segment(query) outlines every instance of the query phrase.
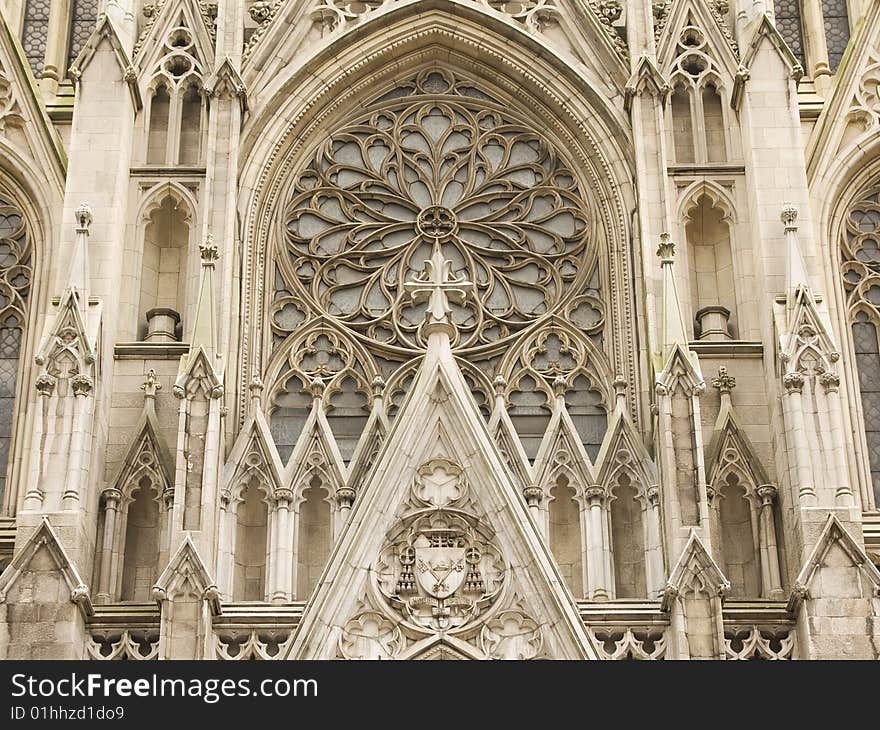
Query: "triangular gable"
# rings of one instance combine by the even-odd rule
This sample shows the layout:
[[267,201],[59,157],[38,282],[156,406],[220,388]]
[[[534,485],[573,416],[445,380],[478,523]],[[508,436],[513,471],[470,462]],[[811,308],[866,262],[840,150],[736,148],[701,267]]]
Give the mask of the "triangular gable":
[[[620,471],[628,472],[630,477],[635,478],[636,483],[649,487],[660,483],[656,467],[626,409],[622,398],[612,414],[605,437],[596,460],[597,484],[605,486],[612,482]],[[621,451],[629,457],[625,463],[621,463],[620,458]]]
[[794,583],[787,607],[788,612],[796,613],[803,601],[809,597],[811,587],[817,572],[822,566],[830,550],[836,545],[842,548],[854,566],[858,567],[862,574],[873,586],[874,594],[880,596],[880,572],[870,559],[862,547],[844,527],[836,515],[831,513],[814,547]]
[[798,81],[804,72],[798,60],[772,21],[766,13],[762,13],[755,20],[749,41],[742,47],[741,64],[745,69],[751,69],[752,64],[764,40],[769,40],[777,52],[783,62],[788,68],[792,76]]
[[88,39],[71,65],[69,71],[70,76],[76,83],[80,81],[98,50],[105,41],[110,44],[120,69],[122,81],[127,84],[135,110],[140,111],[143,105],[140,90],[137,83],[137,75],[119,33],[109,15],[103,14],[100,18],[97,26]]
[[[141,415],[119,471],[111,483],[121,490],[146,469],[161,482],[163,490],[173,490],[174,482],[174,463],[170,451],[161,435],[154,408],[150,405],[146,405]],[[144,461],[137,457],[146,452],[154,457],[149,468],[144,467]]]
[[152,5],[152,10],[135,44],[132,56],[142,71],[151,71],[154,64],[165,53],[163,46],[168,33],[176,27],[183,26],[192,32],[197,51],[195,55],[209,68],[212,61],[216,34],[214,20],[208,13],[206,3],[202,2],[193,3],[188,0],[162,0]]
[[797,369],[798,364],[805,353],[810,351],[823,363],[826,369],[830,371],[839,351],[830,329],[816,306],[811,290],[804,286],[799,286],[793,294],[792,313],[785,329],[780,338],[780,349],[789,371]]
[[504,462],[510,470],[515,480],[519,481],[519,486],[523,488],[533,485],[535,475],[518,434],[506,408],[503,396],[496,399],[496,404],[490,417],[488,428],[498,448]]
[[[711,486],[715,486],[723,470],[730,467],[736,471],[755,487],[769,484],[769,480],[749,438],[739,423],[734,410],[728,403],[723,401],[715,425],[707,452],[707,483]],[[723,455],[731,450],[737,455],[738,463],[734,463]]]
[[363,480],[370,468],[374,463],[390,428],[381,398],[374,398],[374,404],[362,433],[354,449],[348,468],[348,484],[357,485]]
[[208,602],[213,616],[221,613],[219,592],[189,534],[184,539],[153,587],[152,593],[155,600],[160,603],[166,600],[173,600],[178,593],[185,591],[201,597]]
[[[527,11],[506,13],[488,4],[443,0],[431,13],[458,19],[465,17],[477,18],[484,27],[494,28],[499,37],[509,38],[512,33],[520,32],[527,36],[537,36],[544,48],[594,69],[597,73],[593,78],[607,86],[605,93],[622,92],[628,73],[628,47],[609,22],[602,21],[589,0],[558,0],[553,4],[548,3],[537,13]],[[279,0],[271,9],[267,18],[257,27],[245,48],[242,72],[249,85],[258,92],[275,77],[292,56],[304,47],[304,39],[315,23],[330,22],[337,28],[331,32],[325,31],[319,43],[310,42],[318,54],[345,36],[361,37],[398,23],[398,17],[411,17],[414,0],[384,4],[377,8],[366,7],[360,15],[344,13],[330,3],[283,2]],[[551,23],[553,31],[537,29]],[[338,26],[344,17],[345,27]],[[588,54],[581,49],[591,49]]]
[[[47,113],[18,39],[11,31],[2,13],[0,13],[0,78],[9,88],[1,95],[6,98],[0,110],[0,127],[18,126],[31,154],[24,156],[33,158],[42,174],[50,180],[58,194],[63,196],[67,165],[67,157],[59,136]],[[12,142],[7,132],[7,139]]]
[[730,589],[730,584],[717,564],[708,552],[695,530],[691,530],[688,540],[670,575],[665,588],[661,609],[668,612],[675,596],[695,593],[708,596],[725,595]]
[[705,0],[680,0],[672,4],[671,11],[667,16],[657,43],[657,56],[661,60],[661,67],[666,68],[672,64],[677,55],[676,49],[681,31],[688,26],[694,26],[705,32],[708,43],[704,51],[732,77],[738,65],[738,50],[731,34],[723,20],[708,5]]
[[283,483],[292,484],[295,489],[301,485],[306,476],[317,470],[322,472],[329,481],[328,487],[339,488],[346,486],[348,480],[348,472],[319,399],[315,398],[312,408],[286,466],[283,476]]
[[628,114],[631,110],[632,100],[644,88],[650,88],[654,94],[660,98],[661,103],[664,107],[670,91],[669,83],[651,57],[643,54],[638,61],[635,69],[626,84],[624,105]]
[[574,478],[576,484],[586,488],[594,484],[593,465],[585,449],[580,436],[561,398],[557,398],[549,424],[538,450],[533,469],[537,485],[548,486],[547,481],[553,477],[560,466],[556,457],[560,452],[564,452],[571,458],[564,464],[564,470]]
[[282,477],[283,467],[272,437],[269,426],[261,409],[256,408],[240,430],[228,457],[222,480],[222,491],[229,491],[235,484],[243,475],[258,475],[272,492],[282,487]]
[[247,87],[238,70],[232,62],[229,57],[225,57],[214,73],[208,79],[205,83],[206,91],[215,96],[227,95],[238,98],[242,114],[248,109]]
[[[477,646],[492,639],[494,650],[509,646],[506,636],[497,637],[507,629],[488,625],[496,610],[512,612],[507,628],[534,642],[540,635],[549,655],[561,658],[596,658],[596,652],[582,624],[576,605],[513,484],[452,355],[445,335],[431,334],[426,358],[357,501],[309,603],[289,653],[290,658],[333,658],[352,621],[358,624],[360,608],[367,602],[373,614],[397,615],[383,592],[386,581],[395,590],[416,591],[416,579],[402,572],[397,578],[387,576],[387,560],[406,559],[407,552],[394,550],[395,540],[405,539],[427,515],[431,534],[445,530],[434,518],[448,525],[466,523],[483,541],[473,553],[479,567],[491,556],[492,576],[478,572],[461,591],[474,591],[494,606],[488,611],[453,590],[457,609],[465,612],[464,623],[444,628],[417,623],[418,611],[427,610],[427,621],[433,621],[428,599],[411,598],[406,604],[416,612],[401,626],[411,642],[442,632]],[[456,484],[439,507],[440,492]],[[390,633],[401,620],[386,618]],[[412,503],[427,505],[412,512],[406,511]],[[464,606],[477,611],[470,619]],[[445,620],[444,605],[436,621]],[[416,541],[415,547],[435,544]],[[425,496],[428,484],[434,497]]]
[[[64,293],[60,301],[54,317],[48,318],[47,330],[41,341],[35,360],[38,365],[43,365],[55,358],[62,349],[69,350],[80,364],[90,365],[95,362],[96,356],[95,352],[96,334],[88,329],[82,313],[81,304],[82,293],[70,287]],[[68,337],[72,332],[73,338]]]
[[77,605],[85,618],[92,615],[94,611],[88,589],[60,541],[48,518],[44,516],[40,524],[33,532],[0,576],[0,603],[4,602],[6,594],[21,574],[31,563],[38,551],[45,547],[58,569],[70,592],[70,600]]
[[679,382],[683,381],[687,391],[701,390],[706,387],[696,354],[678,344],[675,343],[656,377],[656,384],[665,388],[671,394]]

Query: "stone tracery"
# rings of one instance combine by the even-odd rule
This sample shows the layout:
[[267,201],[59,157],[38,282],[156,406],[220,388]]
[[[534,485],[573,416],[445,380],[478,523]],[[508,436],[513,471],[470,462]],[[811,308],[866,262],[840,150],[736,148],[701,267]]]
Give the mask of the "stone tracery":
[[477,286],[477,298],[454,313],[460,334],[459,349],[485,349],[502,343],[526,326],[554,310],[596,265],[596,250],[589,209],[574,175],[550,142],[508,112],[499,103],[467,81],[433,70],[371,103],[367,113],[329,138],[298,178],[285,212],[284,246],[288,257],[279,257],[279,270],[288,290],[308,291],[309,299],[361,337],[407,353],[421,348],[417,332],[422,312],[406,303],[403,282],[421,269],[434,239],[443,241],[444,255]]

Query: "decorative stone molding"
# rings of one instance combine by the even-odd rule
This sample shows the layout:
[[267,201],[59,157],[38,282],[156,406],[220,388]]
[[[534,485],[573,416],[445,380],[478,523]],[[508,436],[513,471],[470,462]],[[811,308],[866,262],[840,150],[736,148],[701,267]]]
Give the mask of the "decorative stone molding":
[[725,628],[725,644],[726,658],[730,660],[790,660],[794,658],[795,640],[795,628],[764,628],[757,626],[750,627],[733,627]]

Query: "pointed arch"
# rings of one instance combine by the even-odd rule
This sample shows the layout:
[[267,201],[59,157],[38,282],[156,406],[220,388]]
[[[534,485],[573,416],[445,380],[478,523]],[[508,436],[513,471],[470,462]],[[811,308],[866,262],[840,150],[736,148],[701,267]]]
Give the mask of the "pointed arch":
[[23,386],[28,379],[21,375],[31,370],[22,366],[32,337],[30,326],[36,307],[32,305],[35,276],[35,260],[34,228],[25,210],[18,202],[18,197],[5,189],[0,180],[0,283],[0,386],[0,505],[6,505],[5,511],[14,512],[14,501],[10,498],[17,490],[8,488],[14,477],[16,448],[19,441],[20,413],[24,411]]
[[[278,229],[278,199],[287,187],[291,171],[299,168],[310,149],[317,123],[327,130],[348,116],[349,110],[423,71],[438,68],[461,71],[518,108],[527,108],[541,130],[560,139],[560,147],[578,161],[571,163],[588,186],[608,193],[596,195],[594,219],[602,247],[620,241],[620,250],[630,250],[621,236],[629,224],[619,204],[631,195],[629,152],[619,148],[611,151],[623,164],[617,168],[594,141],[622,122],[619,112],[612,111],[585,79],[552,68],[554,60],[541,61],[539,68],[518,49],[512,53],[508,42],[502,52],[486,40],[487,28],[477,28],[457,18],[455,50],[448,34],[448,18],[442,7],[420,15],[417,24],[424,32],[401,20],[409,11],[389,11],[383,29],[383,48],[397,47],[396,60],[389,64],[384,53],[370,43],[371,21],[364,22],[356,36],[337,37],[308,62],[316,69],[329,60],[330,47],[336,57],[358,57],[358,63],[347,65],[336,61],[327,69],[333,82],[313,84],[317,77],[304,78],[301,66],[293,64],[259,94],[244,132],[243,188],[251,193],[242,206],[245,244],[250,263],[245,266],[246,276],[266,277],[258,288],[267,291],[271,285],[270,272],[257,261],[265,261],[270,231]],[[247,331],[243,333],[244,349],[251,352],[245,371],[267,358],[267,328],[261,323],[266,315],[265,305],[255,301],[243,305],[249,314]],[[631,265],[630,253],[606,262],[612,271],[601,274],[608,283],[608,302],[625,302],[632,298],[613,294],[627,286],[620,273]],[[605,346],[622,372],[632,372],[636,364],[629,349],[632,343],[617,341]],[[623,304],[610,305],[607,316],[615,321],[628,316]],[[550,113],[563,98],[562,89],[580,85],[581,91],[573,95],[566,91],[569,102]],[[577,98],[580,110],[571,109],[570,99]],[[252,133],[259,125],[265,133],[258,138]],[[581,100],[591,99],[589,110]],[[609,179],[607,170],[616,171]]]

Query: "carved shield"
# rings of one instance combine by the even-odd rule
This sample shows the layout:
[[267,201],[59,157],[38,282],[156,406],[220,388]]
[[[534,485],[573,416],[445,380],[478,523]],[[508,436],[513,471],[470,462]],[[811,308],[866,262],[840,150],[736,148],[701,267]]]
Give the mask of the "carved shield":
[[415,564],[417,580],[422,589],[431,596],[441,600],[447,598],[456,592],[461,585],[467,573],[465,556],[466,548],[462,547],[421,547],[417,545],[415,552]]

